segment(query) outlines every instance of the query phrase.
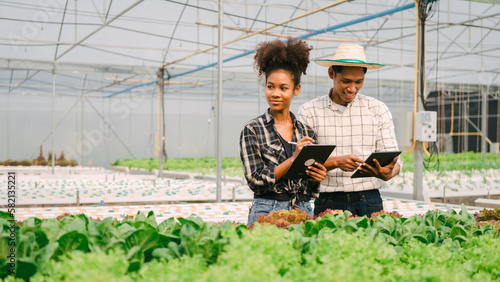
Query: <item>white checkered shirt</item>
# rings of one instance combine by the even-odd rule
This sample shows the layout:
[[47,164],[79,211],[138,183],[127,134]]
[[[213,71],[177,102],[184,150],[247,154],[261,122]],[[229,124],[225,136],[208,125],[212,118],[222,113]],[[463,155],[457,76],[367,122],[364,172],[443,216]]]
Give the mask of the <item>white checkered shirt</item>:
[[[299,108],[298,117],[301,121],[314,129],[318,137],[318,144],[332,144],[337,146],[330,156],[341,156],[351,154],[356,155],[362,159],[366,159],[373,151],[397,151],[398,147],[391,114],[387,106],[382,102],[372,97],[357,94],[353,101],[344,109],[332,101],[328,95],[316,98],[304,104]],[[351,179],[352,172],[345,172],[338,168],[328,171],[326,178],[321,182],[320,192],[345,192],[362,191],[381,188],[386,183],[382,180],[374,177],[357,178]],[[398,162],[402,169],[402,163],[399,159]]]

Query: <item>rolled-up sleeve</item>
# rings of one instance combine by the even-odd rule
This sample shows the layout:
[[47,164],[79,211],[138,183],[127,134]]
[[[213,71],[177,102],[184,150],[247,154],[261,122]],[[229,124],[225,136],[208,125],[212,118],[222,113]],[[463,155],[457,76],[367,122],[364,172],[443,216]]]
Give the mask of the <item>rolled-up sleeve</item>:
[[262,156],[259,143],[256,132],[248,125],[242,130],[240,137],[240,156],[242,163],[245,177],[250,188],[255,194],[261,194],[272,191],[275,181],[275,166],[266,166]]
[[[388,107],[384,103],[380,103],[379,110],[379,116],[380,114],[379,123],[379,129],[377,132],[376,147],[376,151],[397,151],[399,150],[396,137],[395,132],[394,124],[392,119],[392,115]],[[403,164],[401,158],[399,158],[397,163],[399,164],[401,170]]]

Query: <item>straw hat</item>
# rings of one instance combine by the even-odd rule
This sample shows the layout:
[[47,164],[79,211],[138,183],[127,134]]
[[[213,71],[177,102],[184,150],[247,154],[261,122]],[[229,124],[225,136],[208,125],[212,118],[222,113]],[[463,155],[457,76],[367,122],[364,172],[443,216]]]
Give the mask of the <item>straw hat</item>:
[[385,65],[374,63],[367,63],[364,51],[363,46],[356,44],[346,44],[338,46],[338,47],[333,59],[319,59],[314,61],[318,64],[325,67],[329,67],[335,65],[340,66],[363,67],[370,69],[380,69]]

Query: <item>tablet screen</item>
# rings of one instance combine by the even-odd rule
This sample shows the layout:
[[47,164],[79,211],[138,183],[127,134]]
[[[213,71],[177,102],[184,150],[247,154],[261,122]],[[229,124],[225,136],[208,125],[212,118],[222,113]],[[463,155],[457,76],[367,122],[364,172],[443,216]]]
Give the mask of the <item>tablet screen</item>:
[[306,173],[306,167],[310,166],[316,162],[324,164],[336,146],[335,145],[315,144],[308,144],[303,147],[299,154],[283,176],[284,179],[308,178],[308,175]]
[[[383,152],[374,152],[363,162],[373,167],[375,164],[372,159],[376,159],[379,162],[382,167],[388,165],[396,156],[400,155],[402,151],[387,151]],[[360,170],[356,170],[354,174],[350,177],[353,178],[368,177],[372,177],[374,176],[363,174],[362,175]]]

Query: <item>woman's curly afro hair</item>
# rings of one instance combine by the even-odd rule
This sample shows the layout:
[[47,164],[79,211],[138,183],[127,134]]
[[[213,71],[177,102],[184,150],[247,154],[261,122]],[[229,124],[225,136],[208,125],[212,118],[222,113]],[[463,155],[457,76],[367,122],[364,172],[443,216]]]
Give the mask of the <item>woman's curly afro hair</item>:
[[254,62],[255,68],[258,72],[259,76],[264,73],[266,76],[266,80],[270,73],[278,69],[282,69],[290,72],[295,86],[300,85],[300,78],[301,74],[306,74],[306,70],[309,63],[310,62],[309,57],[310,50],[312,50],[312,46],[308,46],[305,41],[293,39],[295,40],[289,40],[285,42],[278,40],[262,42],[258,44],[254,58]]

